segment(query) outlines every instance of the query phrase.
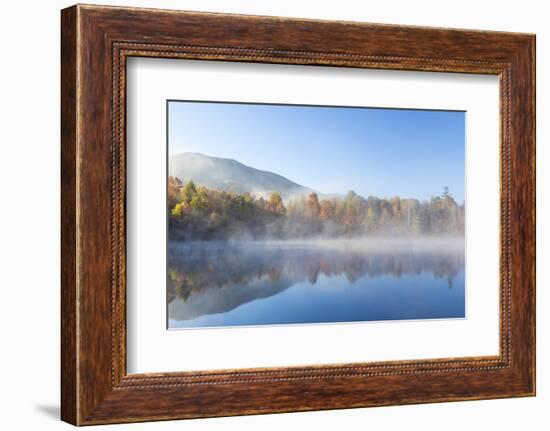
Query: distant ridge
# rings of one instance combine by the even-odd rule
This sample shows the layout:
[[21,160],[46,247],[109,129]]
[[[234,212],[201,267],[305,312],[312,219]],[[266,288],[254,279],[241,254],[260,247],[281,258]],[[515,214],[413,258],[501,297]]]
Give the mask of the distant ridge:
[[191,180],[198,184],[215,189],[240,193],[248,193],[266,197],[274,192],[279,192],[285,201],[296,195],[314,192],[310,188],[303,186],[275,173],[252,168],[232,159],[206,156],[200,153],[187,153],[172,155],[169,160],[169,175],[179,178],[184,183]]

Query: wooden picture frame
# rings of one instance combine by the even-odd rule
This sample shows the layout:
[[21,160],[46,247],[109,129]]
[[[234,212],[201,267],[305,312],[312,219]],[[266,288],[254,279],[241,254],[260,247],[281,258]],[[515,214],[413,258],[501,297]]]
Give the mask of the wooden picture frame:
[[[527,34],[414,27],[159,10],[79,5],[62,10],[61,43],[62,54],[61,133],[62,248],[61,419],[75,425],[82,425],[360,407],[528,396],[535,395],[535,36]],[[501,214],[500,225],[500,355],[492,357],[473,357],[277,368],[128,375],[126,371],[125,186],[125,64],[130,56],[312,65],[401,70],[454,72],[498,75],[500,79]]]

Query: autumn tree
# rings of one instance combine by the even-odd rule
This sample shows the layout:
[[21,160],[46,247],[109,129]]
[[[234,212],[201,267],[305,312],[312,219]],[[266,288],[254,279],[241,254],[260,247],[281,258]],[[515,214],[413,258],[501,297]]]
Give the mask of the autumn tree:
[[347,226],[348,229],[352,229],[354,225],[358,223],[360,215],[360,210],[361,200],[357,194],[353,191],[349,191],[345,198],[342,219],[343,224]]
[[181,197],[182,201],[187,203],[189,204],[193,198],[197,195],[197,190],[195,185],[193,181],[191,180],[190,182],[189,180],[181,190]]
[[283,203],[282,197],[279,193],[275,192],[270,195],[268,200],[267,207],[268,211],[269,211],[273,213],[281,215],[285,215],[286,213],[286,209]]
[[309,219],[318,219],[320,212],[320,206],[317,193],[311,192],[308,196],[306,201],[305,206],[304,216]]
[[323,221],[329,221],[334,219],[335,217],[335,207],[334,203],[330,200],[322,200],[320,204],[319,218]]

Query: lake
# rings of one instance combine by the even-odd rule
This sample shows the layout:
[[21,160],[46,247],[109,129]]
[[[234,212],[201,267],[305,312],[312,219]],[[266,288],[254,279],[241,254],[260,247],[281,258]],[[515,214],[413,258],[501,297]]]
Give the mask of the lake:
[[168,252],[167,303],[169,329],[262,325],[303,324],[421,319],[465,318],[465,265],[464,242],[462,238],[430,238],[418,239],[370,238],[348,240],[253,241],[231,242],[212,241],[196,242],[169,241]]

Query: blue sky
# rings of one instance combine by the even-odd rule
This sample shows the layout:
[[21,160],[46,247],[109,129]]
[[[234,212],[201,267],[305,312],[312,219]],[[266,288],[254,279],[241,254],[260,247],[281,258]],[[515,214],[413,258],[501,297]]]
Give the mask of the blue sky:
[[324,107],[293,105],[269,105],[170,101],[168,105],[169,113],[169,155],[185,152],[199,152],[209,156],[231,158],[254,168],[275,172],[295,182],[323,193],[347,193],[350,189],[363,196],[415,198],[425,200],[442,192],[444,186],[448,186],[451,193],[460,204],[464,201],[465,173],[465,112],[366,108]]

